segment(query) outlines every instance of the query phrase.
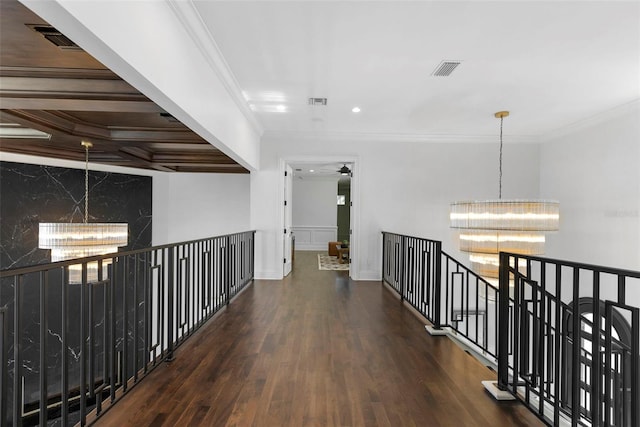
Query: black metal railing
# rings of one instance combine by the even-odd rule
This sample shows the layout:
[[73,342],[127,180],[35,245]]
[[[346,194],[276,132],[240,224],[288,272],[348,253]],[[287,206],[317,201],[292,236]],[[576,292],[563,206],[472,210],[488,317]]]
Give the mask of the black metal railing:
[[251,282],[254,272],[254,231],[233,234],[132,251],[9,270],[0,271],[0,355],[2,363],[0,377],[0,425],[44,425],[53,420],[62,425],[85,424],[95,418],[148,372],[165,360],[171,360],[177,347]]
[[532,410],[557,425],[561,418],[569,419],[572,425],[640,426],[640,272],[584,264],[544,258],[502,253],[500,261],[500,318],[509,318],[509,322],[500,322],[499,337],[505,337],[500,342],[498,373],[499,386],[520,397]]
[[436,328],[445,327],[466,338],[482,352],[496,357],[495,340],[490,340],[489,336],[495,337],[497,333],[497,288],[443,251],[441,241],[383,232],[383,280],[399,294],[402,300],[406,300]]
[[[547,422],[559,425],[561,420],[572,425],[597,425],[640,426],[640,359],[639,352],[640,330],[640,272],[609,268],[550,259],[501,253],[499,288],[476,274],[442,250],[439,241],[383,232],[383,280],[437,328],[448,328],[498,366],[498,387],[509,391]],[[441,274],[428,274],[437,271]]]

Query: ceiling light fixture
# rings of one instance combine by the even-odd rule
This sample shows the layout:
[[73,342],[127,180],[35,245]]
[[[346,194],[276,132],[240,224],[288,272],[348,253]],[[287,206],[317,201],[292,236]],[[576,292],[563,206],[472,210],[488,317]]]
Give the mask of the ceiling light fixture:
[[356,108],[355,106],[352,110],[353,113],[358,113],[362,110],[360,108],[356,106]]
[[348,176],[351,174],[351,170],[344,164],[337,172],[344,176]]
[[[78,258],[101,255],[117,252],[118,247],[127,245],[128,239],[128,223],[88,223],[88,164],[89,150],[92,146],[91,142],[84,141],[80,144],[85,148],[85,190],[84,223],[39,223],[39,249],[51,249],[51,261],[55,262]],[[69,266],[69,284],[82,284],[82,264]],[[94,282],[98,280],[98,262],[87,263],[87,282]],[[111,260],[103,260],[103,269]]]
[[500,119],[499,184],[499,200],[453,202],[451,206],[450,217],[450,227],[460,229],[460,250],[470,253],[471,268],[479,275],[490,278],[498,278],[499,268],[499,253],[502,251],[525,255],[539,255],[544,253],[545,232],[559,230],[559,205],[558,201],[536,200],[502,200],[502,191],[503,119],[509,115],[508,111],[495,112],[495,117]]
[[277,105],[276,108],[277,111],[279,112],[283,112],[287,109],[286,108],[284,105]]

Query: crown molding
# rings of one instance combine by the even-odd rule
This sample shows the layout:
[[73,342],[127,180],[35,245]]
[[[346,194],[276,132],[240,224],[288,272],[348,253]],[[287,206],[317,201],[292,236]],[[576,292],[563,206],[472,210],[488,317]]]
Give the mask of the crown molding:
[[567,125],[558,128],[540,135],[540,142],[546,142],[571,134],[581,131],[605,122],[610,121],[618,116],[631,113],[635,110],[639,110],[639,119],[640,117],[640,98],[627,103],[615,107],[585,118]]
[[[265,130],[261,139],[266,140],[288,140],[292,139],[306,141],[325,141],[348,142],[397,142],[420,143],[497,143],[497,135],[463,135],[441,134],[415,134],[393,133],[351,132],[284,131],[275,131]],[[539,137],[526,135],[510,135],[505,137],[505,143],[539,143]]]
[[242,93],[241,88],[213,37],[203,20],[192,0],[167,0],[169,5],[187,33],[201,52],[208,63],[242,113],[257,133],[261,136],[265,130],[249,107]]

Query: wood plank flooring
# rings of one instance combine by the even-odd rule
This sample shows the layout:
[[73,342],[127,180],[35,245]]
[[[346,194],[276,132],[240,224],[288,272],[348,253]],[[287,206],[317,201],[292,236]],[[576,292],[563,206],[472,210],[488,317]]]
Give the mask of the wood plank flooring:
[[520,403],[497,403],[484,390],[480,380],[495,379],[495,374],[446,338],[429,336],[420,321],[378,282],[352,282],[343,271],[318,271],[316,252],[296,252],[294,271],[282,281],[256,281],[221,313],[178,349],[175,361],[158,368],[136,386],[97,421],[96,426],[412,426],[537,426],[543,424]]

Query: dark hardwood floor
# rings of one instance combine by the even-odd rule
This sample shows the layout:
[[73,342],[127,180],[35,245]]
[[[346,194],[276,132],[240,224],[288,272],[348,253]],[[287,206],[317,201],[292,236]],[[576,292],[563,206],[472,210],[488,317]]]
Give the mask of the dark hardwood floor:
[[281,281],[256,281],[221,313],[178,349],[175,361],[158,368],[136,386],[97,421],[96,426],[454,426],[537,426],[543,424],[520,403],[496,403],[479,381],[495,378],[495,374],[446,338],[429,336],[420,321],[378,282],[351,282],[346,272],[318,271],[316,252],[297,252],[293,274]]

